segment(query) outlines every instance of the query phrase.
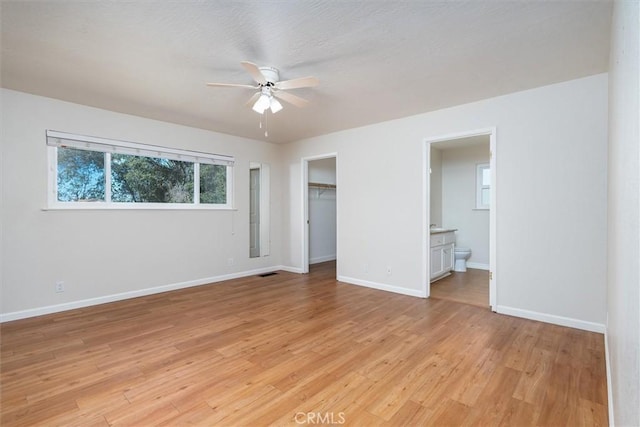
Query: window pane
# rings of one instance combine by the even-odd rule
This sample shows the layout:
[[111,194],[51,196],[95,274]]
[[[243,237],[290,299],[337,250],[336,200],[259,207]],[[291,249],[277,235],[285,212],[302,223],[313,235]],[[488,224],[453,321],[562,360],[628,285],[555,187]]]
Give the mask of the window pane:
[[485,186],[489,186],[490,184],[490,169],[488,168],[483,168],[482,171],[482,185]]
[[88,202],[97,201],[104,201],[105,195],[104,153],[93,151],[89,151],[70,148],[59,147],[57,151],[57,200],[65,202],[76,201]]
[[226,190],[227,172],[227,167],[222,165],[200,164],[200,203],[211,204],[226,204],[227,200]]
[[491,205],[490,204],[490,189],[484,188],[483,188],[481,192],[482,205],[487,206]]
[[113,154],[111,164],[112,174],[112,202],[150,203],[193,203],[193,163],[177,161],[167,159],[136,156],[121,154]]

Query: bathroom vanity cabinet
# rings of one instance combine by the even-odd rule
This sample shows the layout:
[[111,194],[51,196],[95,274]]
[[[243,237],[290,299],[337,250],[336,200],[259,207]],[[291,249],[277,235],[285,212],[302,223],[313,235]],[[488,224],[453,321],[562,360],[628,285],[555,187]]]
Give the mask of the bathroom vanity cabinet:
[[436,280],[449,275],[454,265],[455,230],[444,230],[435,232],[431,230],[430,243],[430,265],[431,263],[430,279],[432,282]]

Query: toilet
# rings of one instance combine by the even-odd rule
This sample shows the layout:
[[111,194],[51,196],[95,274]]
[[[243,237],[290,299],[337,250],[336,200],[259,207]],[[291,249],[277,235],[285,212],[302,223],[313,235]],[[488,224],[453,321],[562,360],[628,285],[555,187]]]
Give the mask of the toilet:
[[466,266],[466,262],[469,258],[471,254],[471,249],[463,247],[455,247],[454,252],[454,257],[455,261],[454,266],[454,272],[466,272],[467,270]]

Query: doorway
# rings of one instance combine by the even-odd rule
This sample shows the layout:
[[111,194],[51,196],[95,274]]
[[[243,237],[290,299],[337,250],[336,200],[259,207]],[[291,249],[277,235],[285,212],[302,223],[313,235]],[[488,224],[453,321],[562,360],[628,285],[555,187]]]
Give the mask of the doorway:
[[303,273],[308,273],[311,265],[335,261],[337,264],[338,252],[337,236],[338,232],[337,213],[338,206],[337,197],[337,157],[335,153],[331,154],[302,158],[303,210],[303,230],[302,267]]
[[[497,160],[495,127],[475,131],[453,134],[425,140],[424,197],[424,277],[425,295],[488,306],[496,311],[496,216],[497,212],[496,197]],[[441,254],[442,260],[434,259],[434,254]],[[461,259],[466,252],[466,261]],[[438,269],[445,264],[448,268]]]

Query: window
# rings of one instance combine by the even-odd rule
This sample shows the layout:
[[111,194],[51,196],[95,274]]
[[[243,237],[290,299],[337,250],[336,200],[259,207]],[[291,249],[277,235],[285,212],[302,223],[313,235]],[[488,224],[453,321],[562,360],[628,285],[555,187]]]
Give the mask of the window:
[[204,203],[223,204],[227,197],[227,167],[220,165],[201,164],[200,167],[200,203]]
[[64,202],[93,201],[105,201],[105,189],[104,154],[99,152],[88,151],[71,148],[60,148],[58,151],[57,166],[57,200]]
[[54,208],[65,207],[73,208],[84,207],[125,208],[135,207],[154,208],[231,208],[233,157],[83,136],[47,130],[47,143],[50,151],[49,188],[49,206]]
[[477,164],[476,183],[476,209],[490,209],[490,200],[491,178],[490,166],[487,162],[486,164]]
[[120,154],[111,154],[111,201],[115,202],[136,203],[194,203],[194,164],[190,162],[175,161],[159,157],[155,158]]

